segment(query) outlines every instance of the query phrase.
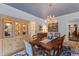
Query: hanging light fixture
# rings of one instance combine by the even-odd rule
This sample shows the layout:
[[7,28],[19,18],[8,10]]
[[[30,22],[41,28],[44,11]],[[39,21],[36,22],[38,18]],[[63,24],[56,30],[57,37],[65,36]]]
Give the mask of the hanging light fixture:
[[[48,17],[47,15],[47,20],[48,24],[57,23],[57,20],[53,14],[53,18],[50,14]],[[50,13],[51,9],[52,4],[49,4],[50,9],[49,7],[50,11],[49,11]],[[53,8],[53,10],[54,10],[54,9]]]

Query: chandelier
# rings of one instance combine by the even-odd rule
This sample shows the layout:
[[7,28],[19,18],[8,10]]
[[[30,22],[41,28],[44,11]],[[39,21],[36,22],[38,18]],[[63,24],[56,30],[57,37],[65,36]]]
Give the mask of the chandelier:
[[47,16],[47,20],[48,24],[57,23],[58,22],[56,18],[55,17],[54,15],[52,18],[51,14],[50,16]]
[[[47,22],[48,24],[57,23],[57,20],[53,14],[53,16],[49,15],[48,17],[47,15]],[[51,5],[53,4],[49,4],[49,7],[53,6]],[[50,9],[49,13],[51,11]]]

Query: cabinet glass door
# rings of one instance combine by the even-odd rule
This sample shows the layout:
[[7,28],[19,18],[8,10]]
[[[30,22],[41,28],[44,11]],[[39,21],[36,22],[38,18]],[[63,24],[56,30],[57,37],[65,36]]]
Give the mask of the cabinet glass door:
[[27,30],[27,25],[25,24],[23,24],[22,33],[24,36],[26,34]]
[[30,24],[30,32],[31,38],[34,34],[35,36],[36,25],[35,27],[36,23],[33,21],[31,21]]
[[12,32],[13,30],[12,29],[13,25],[12,27],[12,22],[5,22],[4,25],[4,33],[5,37],[11,37],[12,36]]
[[15,24],[15,34],[16,36],[20,35],[20,24],[21,23],[17,22]]

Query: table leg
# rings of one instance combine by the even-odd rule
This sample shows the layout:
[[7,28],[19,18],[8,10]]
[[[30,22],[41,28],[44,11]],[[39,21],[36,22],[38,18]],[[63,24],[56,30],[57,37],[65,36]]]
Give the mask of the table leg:
[[48,55],[49,56],[51,56],[51,50],[47,51],[49,52]]

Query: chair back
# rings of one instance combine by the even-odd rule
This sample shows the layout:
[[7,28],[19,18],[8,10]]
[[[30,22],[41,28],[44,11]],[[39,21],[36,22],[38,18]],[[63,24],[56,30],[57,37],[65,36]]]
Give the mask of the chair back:
[[32,56],[33,55],[32,51],[32,47],[30,43],[26,41],[25,44],[25,49],[26,53],[28,56]]
[[[64,34],[64,36],[56,38],[56,39],[51,42],[54,43],[55,47],[54,46],[55,50],[54,55],[60,55],[62,48],[63,43],[65,36]],[[58,53],[55,53],[56,52]]]
[[63,44],[65,37],[65,36],[64,34],[61,38],[61,43]]
[[60,37],[60,33],[58,32],[57,31],[54,35],[54,37]]
[[43,40],[44,37],[47,37],[47,33],[37,33],[37,38],[39,41]]
[[37,35],[33,35],[32,38],[32,39],[36,40],[37,39]]
[[48,39],[53,39],[53,33],[49,32],[47,36]]

